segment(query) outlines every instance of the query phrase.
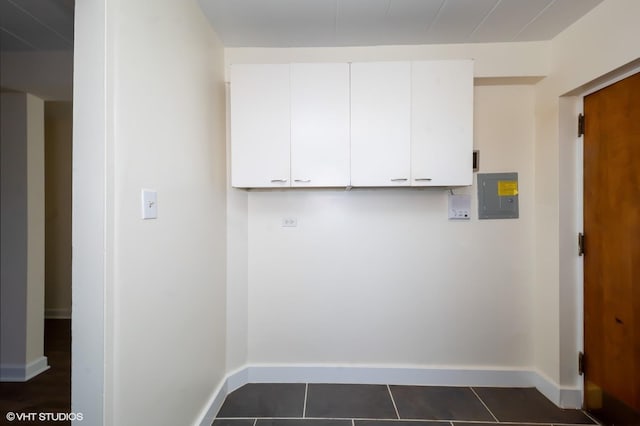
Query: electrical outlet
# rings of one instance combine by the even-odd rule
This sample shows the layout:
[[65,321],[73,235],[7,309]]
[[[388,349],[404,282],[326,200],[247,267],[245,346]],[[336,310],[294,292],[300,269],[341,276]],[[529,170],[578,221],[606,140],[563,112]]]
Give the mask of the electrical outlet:
[[282,218],[282,227],[297,227],[297,218],[291,217],[286,217]]

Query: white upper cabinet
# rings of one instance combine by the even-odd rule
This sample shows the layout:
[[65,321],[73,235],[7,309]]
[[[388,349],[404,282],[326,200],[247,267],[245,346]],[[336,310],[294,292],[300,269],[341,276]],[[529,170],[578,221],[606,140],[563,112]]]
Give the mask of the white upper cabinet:
[[439,186],[472,185],[473,115],[473,62],[469,60],[457,60],[455,61],[428,61],[412,63],[411,141],[411,185],[416,186]]
[[351,185],[356,186],[407,186],[411,184],[410,134],[411,128],[411,62],[381,62],[379,63],[351,63]]
[[294,187],[399,186],[460,186],[472,184],[473,108],[473,63],[470,59],[408,62],[330,63],[233,65],[231,69],[230,106],[232,186],[243,188]]
[[297,187],[313,186],[318,187],[344,187],[350,185],[349,110],[349,64],[344,63],[291,64],[291,174],[292,186]]
[[291,133],[290,106],[290,64],[277,64],[275,65],[232,65],[231,70],[230,101],[231,140],[231,164],[232,186],[250,188],[290,186],[290,137]]

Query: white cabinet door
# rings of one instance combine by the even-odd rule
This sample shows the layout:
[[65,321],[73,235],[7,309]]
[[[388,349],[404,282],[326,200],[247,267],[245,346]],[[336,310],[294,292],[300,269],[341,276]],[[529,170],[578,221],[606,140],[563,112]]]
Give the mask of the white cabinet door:
[[473,62],[469,60],[457,61],[429,61],[412,63],[411,171],[411,185],[416,186],[439,186],[472,185],[473,115]]
[[318,186],[324,187],[348,186],[350,182],[349,165],[349,65],[345,63],[335,63],[315,64],[291,64],[291,178],[293,187]]
[[351,185],[356,186],[410,186],[410,131],[411,109],[411,62],[383,62],[381,63],[351,63]]
[[232,187],[250,188],[290,186],[290,64],[262,65],[246,65],[240,64],[231,66],[230,99],[231,142],[231,165]]

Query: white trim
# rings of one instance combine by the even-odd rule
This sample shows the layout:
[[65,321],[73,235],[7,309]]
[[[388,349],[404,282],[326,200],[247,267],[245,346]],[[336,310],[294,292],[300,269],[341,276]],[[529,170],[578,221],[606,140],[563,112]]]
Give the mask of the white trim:
[[202,426],[209,426],[215,418],[227,395],[247,383],[347,383],[405,385],[459,386],[524,387],[535,387],[552,402],[561,408],[581,408],[582,394],[579,388],[562,387],[538,371],[522,369],[481,369],[379,367],[294,365],[250,365],[230,373],[219,387],[212,394],[206,407],[201,413],[196,423]]
[[567,408],[580,409],[582,406],[582,389],[579,387],[562,387],[553,381],[544,374],[538,371],[531,372],[532,381],[531,385],[535,387],[546,397],[560,408]]
[[248,375],[248,368],[243,368],[228,374],[216,390],[213,391],[205,407],[198,416],[195,424],[202,426],[210,426],[216,416],[228,394],[249,382]]
[[228,393],[230,393],[244,385],[250,383],[249,378],[249,367],[244,367],[228,375],[226,381],[227,389]]
[[25,382],[47,370],[50,368],[47,357],[43,356],[27,364],[0,364],[0,382]]
[[302,365],[298,366],[276,365],[253,365],[247,367],[248,373],[248,383],[332,383],[413,385],[470,386],[480,386],[515,387],[534,386],[530,378],[531,371],[514,369],[465,369],[443,368],[368,367],[356,366],[324,366]]
[[45,319],[71,319],[71,308],[47,308],[49,309],[45,309]]
[[613,71],[583,86],[583,91],[579,94],[583,98],[598,91],[625,79],[640,72],[640,65],[638,60],[631,63]]
[[205,407],[198,416],[195,424],[202,426],[210,426],[215,418],[223,403],[226,397],[230,392],[228,391],[227,386],[229,380],[227,377],[223,382],[211,395]]

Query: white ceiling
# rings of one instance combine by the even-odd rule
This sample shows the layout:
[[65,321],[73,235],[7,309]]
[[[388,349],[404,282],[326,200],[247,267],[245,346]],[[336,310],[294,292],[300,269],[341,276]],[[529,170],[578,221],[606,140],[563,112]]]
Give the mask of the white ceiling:
[[[233,47],[300,47],[495,42],[549,40],[604,0],[199,0],[200,5],[226,46]],[[74,0],[0,0],[0,51],[15,51],[69,50],[73,48],[73,22]]]
[[0,0],[0,51],[32,51],[69,50],[73,49],[74,7],[74,0]]
[[201,7],[225,45],[229,47],[300,47],[456,43],[511,42],[549,40],[576,21],[603,0],[199,0]]

